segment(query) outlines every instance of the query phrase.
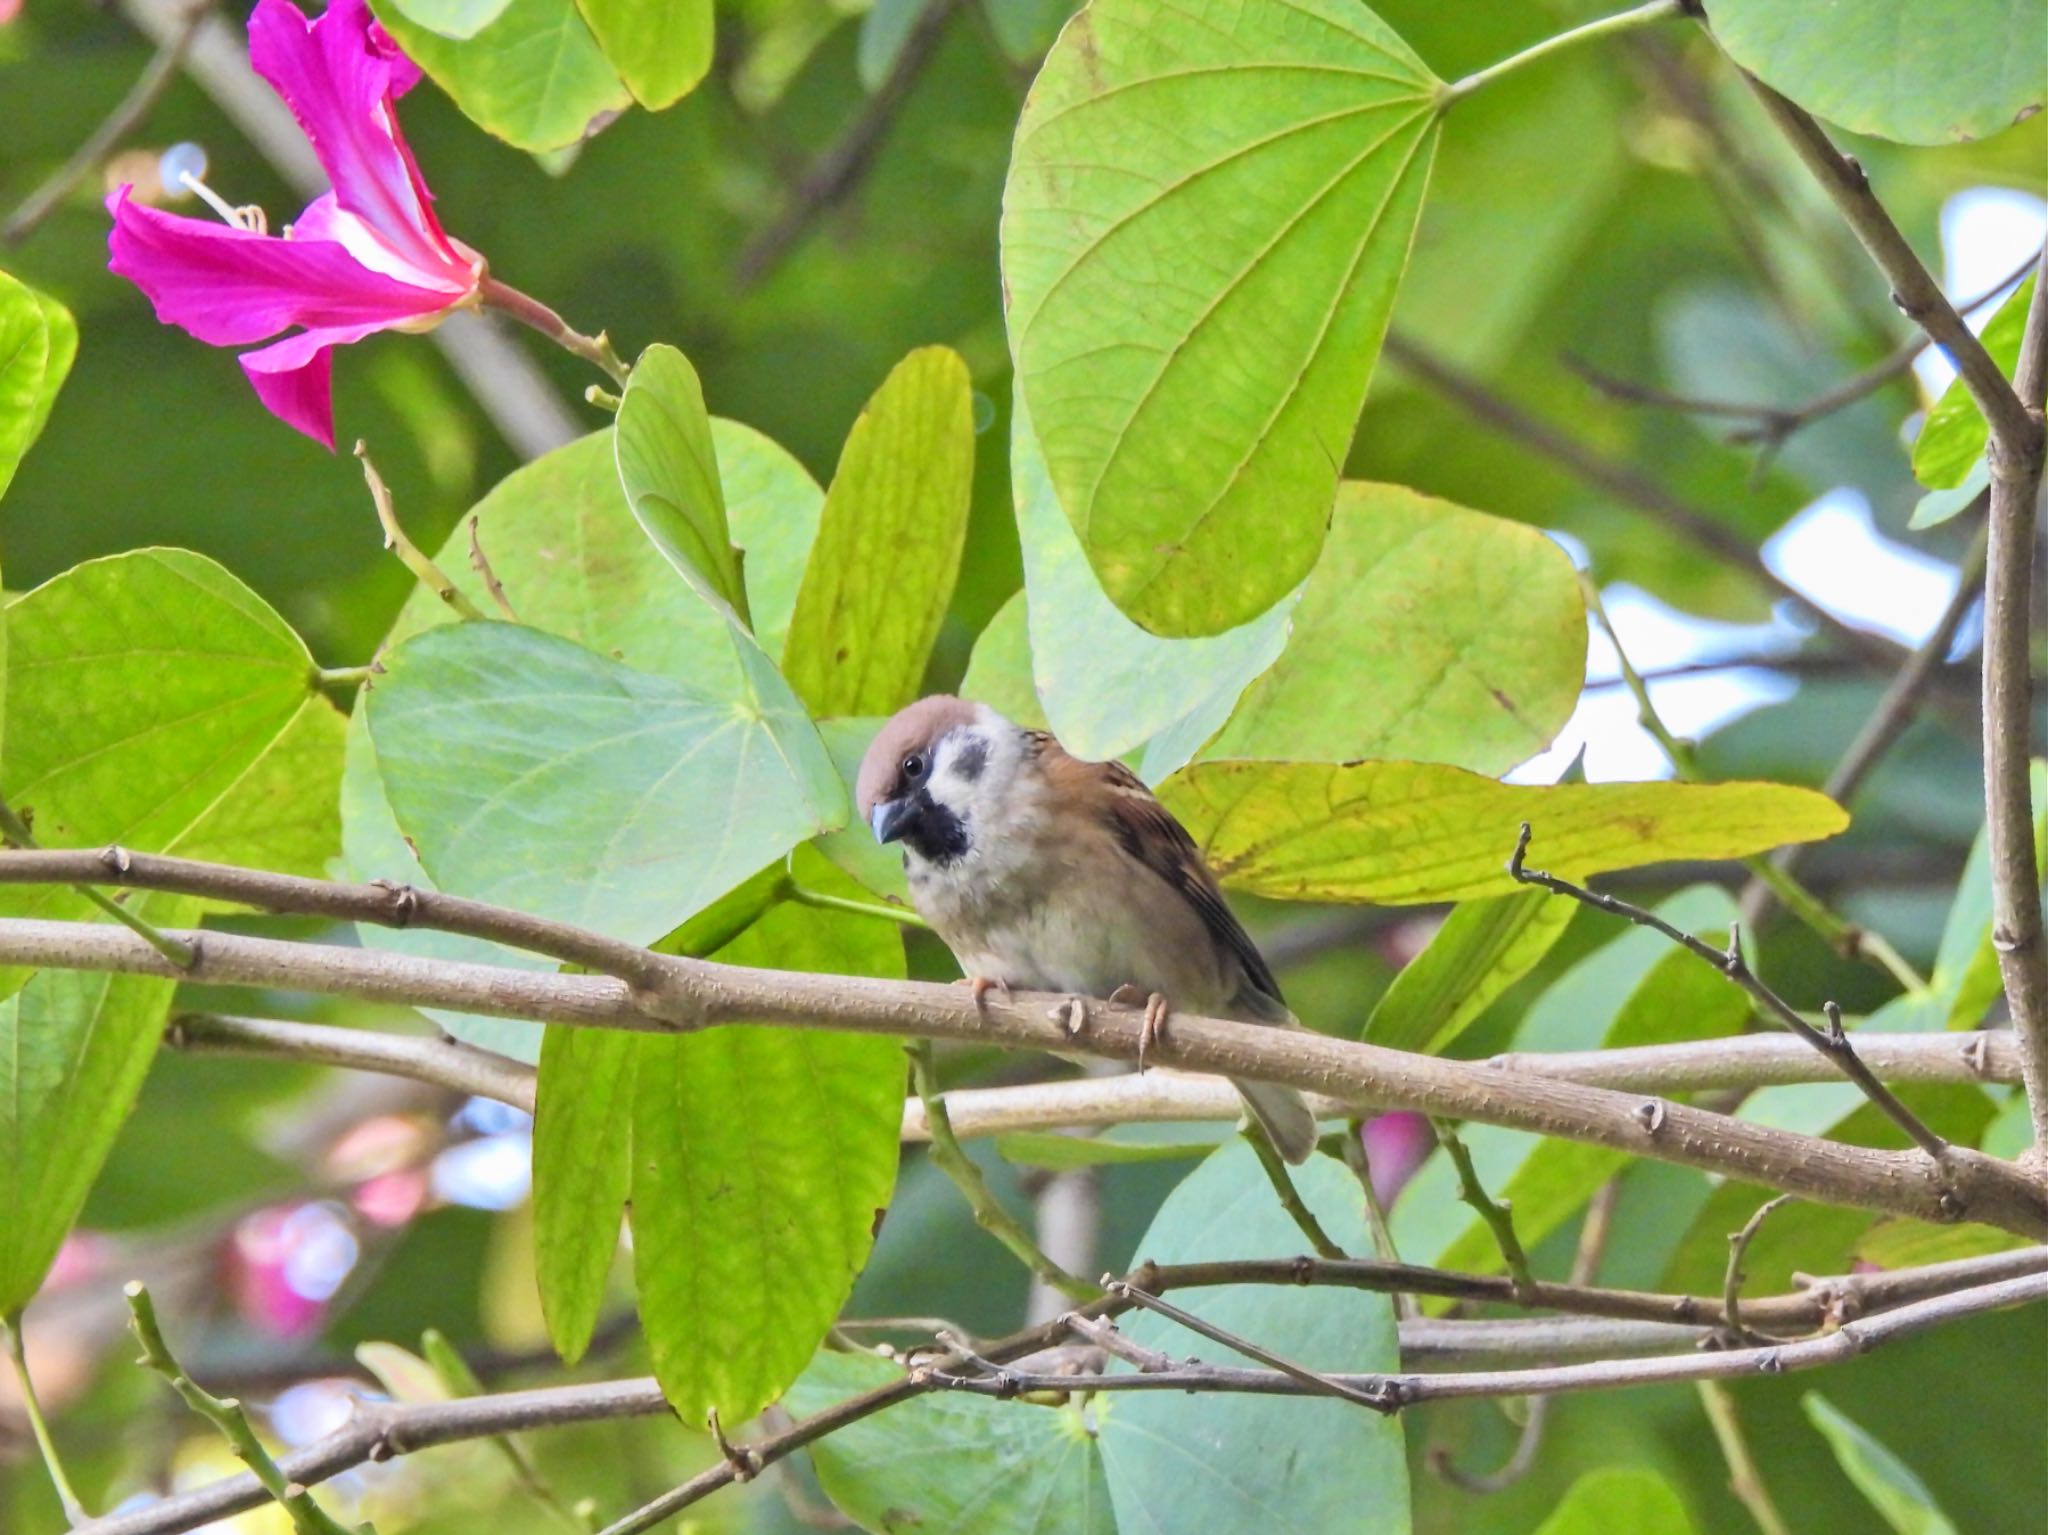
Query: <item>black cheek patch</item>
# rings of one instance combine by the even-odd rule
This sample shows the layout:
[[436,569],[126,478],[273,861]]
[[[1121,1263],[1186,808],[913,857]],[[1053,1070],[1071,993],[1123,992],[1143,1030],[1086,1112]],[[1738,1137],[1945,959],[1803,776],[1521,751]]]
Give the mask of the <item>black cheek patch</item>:
[[904,837],[906,844],[928,863],[940,867],[952,864],[968,852],[970,843],[964,823],[950,809],[926,797],[914,824]]
[[975,738],[964,745],[953,759],[952,768],[955,774],[964,781],[970,783],[977,781],[985,769],[988,755],[986,742]]

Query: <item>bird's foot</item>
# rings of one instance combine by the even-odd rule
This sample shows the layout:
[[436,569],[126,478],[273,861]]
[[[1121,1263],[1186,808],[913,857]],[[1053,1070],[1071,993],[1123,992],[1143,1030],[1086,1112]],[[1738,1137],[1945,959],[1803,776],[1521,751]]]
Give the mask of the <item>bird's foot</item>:
[[961,978],[956,984],[967,986],[970,990],[977,1011],[986,1011],[986,995],[992,990],[999,991],[1005,1001],[1010,999],[1011,989],[1007,982],[1002,979],[977,975]]
[[1138,1044],[1137,1067],[1141,1075],[1146,1068],[1146,1057],[1150,1049],[1154,1048],[1163,1037],[1170,1010],[1169,1000],[1162,993],[1154,992],[1145,998],[1143,1019],[1141,1023]]

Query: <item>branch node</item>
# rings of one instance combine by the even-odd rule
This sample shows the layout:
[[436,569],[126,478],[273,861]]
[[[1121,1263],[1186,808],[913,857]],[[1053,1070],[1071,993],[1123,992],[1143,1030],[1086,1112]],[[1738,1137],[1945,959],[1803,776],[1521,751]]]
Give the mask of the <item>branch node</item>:
[[389,910],[386,920],[395,928],[406,928],[418,912],[421,894],[412,885],[383,878],[370,881],[373,888],[383,891],[388,899]]
[[1639,1105],[1635,1111],[1635,1117],[1647,1133],[1654,1137],[1659,1133],[1665,1122],[1667,1110],[1666,1104],[1660,1099],[1650,1099]]
[[129,851],[117,844],[108,846],[100,854],[100,861],[112,872],[118,876],[126,878],[132,867],[132,858]]
[[716,1408],[707,1413],[707,1428],[722,1458],[731,1470],[735,1481],[744,1483],[752,1480],[763,1469],[760,1457],[751,1450],[728,1439],[722,1428]]

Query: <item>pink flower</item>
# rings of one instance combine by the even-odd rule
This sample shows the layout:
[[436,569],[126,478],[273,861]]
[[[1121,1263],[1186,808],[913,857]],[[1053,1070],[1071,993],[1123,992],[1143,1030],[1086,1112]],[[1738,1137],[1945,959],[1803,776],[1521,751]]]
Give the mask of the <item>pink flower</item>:
[[1426,1116],[1408,1111],[1392,1111],[1367,1118],[1360,1131],[1375,1194],[1384,1207],[1390,1208],[1404,1187],[1426,1161],[1436,1145]]
[[250,63],[291,109],[333,185],[277,238],[263,232],[260,215],[237,214],[232,225],[168,214],[133,202],[125,185],[108,198],[110,270],[134,282],[151,300],[158,318],[213,346],[234,346],[264,340],[296,326],[299,332],[238,359],[260,399],[279,418],[332,449],[331,348],[382,330],[428,330],[456,308],[474,303],[484,276],[483,259],[442,231],[420,172],[398,128],[394,102],[421,77],[359,0],[335,0],[311,23],[289,0],[259,0],[249,22]]

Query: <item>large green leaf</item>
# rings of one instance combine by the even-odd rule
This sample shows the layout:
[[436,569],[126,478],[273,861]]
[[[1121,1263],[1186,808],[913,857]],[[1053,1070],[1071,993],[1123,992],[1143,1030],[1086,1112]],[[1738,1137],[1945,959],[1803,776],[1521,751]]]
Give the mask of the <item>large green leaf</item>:
[[76,354],[77,332],[74,320],[62,305],[0,271],[0,495],[4,495],[24,454],[40,433]]
[[718,697],[621,665],[561,639],[521,626],[476,621],[424,631],[390,653],[366,704],[378,766],[395,819],[438,888],[577,923],[635,942],[651,942],[789,848],[844,818],[845,793],[813,726],[794,704],[770,712],[749,699]]
[[[156,1048],[175,983],[164,979],[44,970],[0,1004],[0,1318],[11,1317],[34,1294],[80,1208],[138,1093]],[[191,920],[197,903],[159,898],[145,903],[150,919],[173,926]]]
[[692,90],[708,73],[714,51],[714,8],[712,0],[576,0],[577,6],[607,58],[641,105],[653,110],[668,107]]
[[1941,1511],[1924,1482],[1875,1436],[1841,1411],[1818,1392],[1804,1392],[1800,1402],[1813,1426],[1827,1439],[1843,1471],[1898,1535],[1955,1535],[1955,1527]]
[[[126,846],[319,875],[337,847],[342,718],[317,690],[316,667],[301,640],[265,602],[214,562],[182,550],[150,549],[79,565],[20,598],[6,610],[9,732],[0,786],[15,809],[33,813],[37,838],[50,846]],[[81,918],[90,908],[68,887],[0,888],[0,914]]]
[[1820,117],[1854,131],[1913,144],[1938,144],[1987,137],[2040,110],[2048,94],[2048,11],[2040,0],[1857,0],[1857,4],[1799,5],[1776,0],[1714,0],[1709,17],[1714,33],[1736,62]]
[[1578,1477],[1536,1535],[1611,1535],[1624,1530],[1645,1535],[1692,1535],[1695,1527],[1681,1498],[1664,1478],[1652,1471],[1638,1467],[1605,1467]]
[[[943,1392],[928,1394],[852,1424],[813,1443],[809,1452],[821,1485],[836,1506],[865,1530],[970,1531],[978,1535],[1117,1535],[1091,1425],[1076,1402],[1055,1408]],[[784,1400],[791,1413],[807,1418],[857,1393],[901,1379],[901,1366],[872,1356],[821,1352]]]
[[[1114,1397],[1102,1411],[1097,1435],[1120,1530],[1330,1530],[1407,1535],[1409,1495],[1402,1420],[1336,1400],[1145,1393]],[[1393,1309],[1388,1296],[1298,1287],[1236,1286],[1185,1292],[1174,1301],[1204,1319],[1306,1365],[1328,1371],[1393,1372],[1400,1367]],[[1280,1207],[1249,1146],[1237,1139],[1203,1161],[1167,1198],[1133,1257],[1165,1264],[1271,1256],[1299,1251],[1301,1232]],[[1350,1252],[1370,1252],[1357,1182],[1340,1163],[1320,1155],[1292,1173],[1300,1194],[1335,1241]],[[1237,1367],[1254,1363],[1153,1313],[1140,1313],[1120,1325],[1142,1347]]]
[[959,689],[961,697],[987,704],[1020,726],[1037,730],[1049,727],[1033,683],[1026,593],[1013,593],[978,635]]
[[1148,751],[1145,774],[1154,778],[1183,764],[1221,725],[1246,685],[1279,656],[1288,639],[1289,601],[1224,634],[1198,639],[1164,639],[1139,627],[1108,600],[1054,494],[1036,438],[1020,399],[1013,410],[1011,473],[1026,583],[1031,673],[1049,725],[1069,751],[1098,760],[1122,755],[1145,742],[1174,736],[1173,761]]
[[[714,1409],[723,1424],[737,1425],[777,1398],[801,1373],[850,1293],[891,1196],[898,1156],[905,1063],[898,1042],[882,1037],[729,1025],[685,1036],[638,1036],[631,1192],[635,1273],[653,1370],[671,1404],[686,1423],[702,1424]],[[871,918],[782,904],[714,956],[727,963],[899,979],[904,972],[899,929]],[[843,893],[853,888],[813,857],[798,860],[806,884]]]
[[[1966,383],[1959,377],[1953,380],[1927,415],[1913,448],[1912,461],[1915,476],[1925,485],[1936,490],[1961,487],[1985,453],[1989,427]],[[2013,374],[2036,280],[2032,275],[2005,301],[1984,328],[1980,340],[2008,378]]]
[[550,1341],[566,1363],[578,1362],[589,1345],[616,1252],[631,1172],[631,1123],[637,1043],[633,1035],[620,1029],[547,1027],[540,1052],[533,1133],[533,1175],[535,1280]]
[[600,119],[631,104],[633,97],[604,55],[573,0],[508,0],[498,15],[471,36],[459,39],[442,36],[406,16],[397,0],[371,0],[377,17],[404,49],[479,127],[519,148],[540,153],[580,142]]
[[1193,833],[1219,876],[1231,887],[1276,899],[1414,903],[1505,894],[1519,888],[1505,869],[1521,822],[1534,826],[1529,866],[1576,877],[1674,860],[1735,858],[1779,845],[1828,837],[1847,826],[1847,813],[1815,791],[1768,783],[1688,784],[1665,782],[1534,786],[1503,784],[1456,767],[1406,762],[1312,763],[1221,762],[1195,764],[1161,786],[1161,798]]
[[699,378],[686,357],[672,346],[648,346],[635,365],[620,404],[614,438],[619,473],[631,510],[649,537],[694,590],[746,617],[748,613],[738,554],[732,541],[710,423]]
[[1213,635],[1257,616],[1303,579],[1320,551],[1339,475],[1415,228],[1437,134],[1437,80],[1392,31],[1354,0],[1259,0],[1213,12],[1152,0],[1096,0],[1065,28],[1037,77],[1020,122],[1005,197],[1001,250],[1017,376],[1058,494],[1105,589],[1120,608],[1157,634]]
[[940,346],[916,350],[895,367],[857,419],[845,443],[790,624],[784,668],[799,696],[821,717],[891,713],[918,697],[930,651],[950,601],[966,536],[974,456],[971,392],[967,368],[958,354]]
[[1584,604],[1569,556],[1541,530],[1478,513],[1395,485],[1341,485],[1329,538],[1293,614],[1285,651],[1246,690],[1221,733],[1203,749],[1203,756],[1342,762],[1366,758],[1445,762],[1484,772],[1500,772],[1544,749],[1573,712],[1584,678],[1586,638]]
[[1427,947],[1398,974],[1371,1013],[1362,1036],[1370,1042],[1392,1048],[1439,1054],[1503,992],[1541,960],[1572,920],[1576,908],[1539,890],[1459,903],[1432,938]]

